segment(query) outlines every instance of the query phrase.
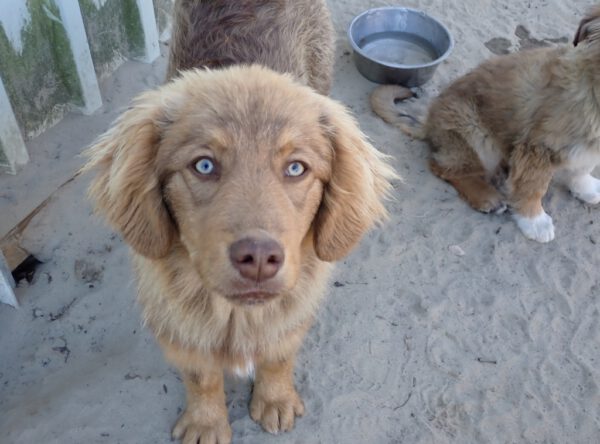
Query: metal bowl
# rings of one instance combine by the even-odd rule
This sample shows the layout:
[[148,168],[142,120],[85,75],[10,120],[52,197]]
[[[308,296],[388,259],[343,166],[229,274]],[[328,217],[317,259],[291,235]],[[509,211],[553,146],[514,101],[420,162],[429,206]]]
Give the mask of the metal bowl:
[[354,52],[354,60],[358,70],[365,78],[377,83],[393,83],[411,87],[422,85],[432,77],[438,65],[449,56],[455,44],[449,31],[443,24],[419,10],[402,7],[381,7],[367,10],[353,19],[348,29],[348,36]]

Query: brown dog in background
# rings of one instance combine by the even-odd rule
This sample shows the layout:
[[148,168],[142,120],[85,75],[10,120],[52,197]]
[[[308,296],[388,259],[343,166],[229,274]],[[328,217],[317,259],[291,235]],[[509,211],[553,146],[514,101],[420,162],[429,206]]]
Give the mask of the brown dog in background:
[[483,212],[501,212],[509,205],[518,226],[528,238],[547,243],[554,238],[554,229],[551,217],[544,212],[541,201],[554,174],[578,198],[590,204],[600,203],[600,181],[590,175],[600,158],[600,5],[582,20],[574,40],[575,47],[542,48],[499,57],[486,62],[453,83],[434,100],[423,125],[408,121],[406,113],[400,113],[394,103],[413,95],[407,88],[388,85],[377,88],[370,97],[373,110],[385,120],[398,125],[411,136],[428,140],[432,149],[430,166],[433,173],[452,184],[463,198],[474,208]]
[[[371,146],[343,106],[324,96],[330,88],[333,46],[332,28],[324,0],[178,1],[169,67],[170,83],[138,97],[131,108],[89,149],[87,169],[98,170],[89,192],[96,206],[131,247],[138,281],[138,296],[146,325],[154,332],[167,358],[181,371],[187,391],[187,407],[172,432],[185,443],[228,443],[231,439],[223,386],[223,370],[246,374],[257,370],[249,414],[270,433],[290,430],[305,407],[292,382],[295,355],[322,299],[331,262],[345,256],[375,222],[387,216],[383,203],[395,174],[381,153]],[[204,66],[211,70],[190,69]]]

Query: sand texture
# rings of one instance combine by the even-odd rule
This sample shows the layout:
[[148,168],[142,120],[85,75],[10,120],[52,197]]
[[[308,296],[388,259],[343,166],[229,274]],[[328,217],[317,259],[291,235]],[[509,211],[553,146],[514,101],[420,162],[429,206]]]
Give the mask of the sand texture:
[[[277,437],[266,434],[248,416],[250,383],[232,379],[227,382],[228,407],[235,442],[257,443],[600,443],[600,251],[600,209],[580,203],[560,186],[552,185],[543,203],[554,219],[557,239],[546,245],[526,240],[508,215],[489,216],[476,213],[458,198],[454,190],[427,171],[427,145],[411,140],[373,115],[367,97],[375,85],[361,77],[353,65],[345,30],[353,16],[366,9],[392,2],[360,0],[330,0],[338,35],[333,96],[349,106],[375,145],[392,156],[406,183],[396,185],[394,202],[390,202],[391,220],[381,229],[370,232],[351,256],[337,265],[328,294],[299,355],[296,370],[296,385],[308,411],[292,432]],[[17,291],[21,309],[0,306],[0,443],[165,443],[186,399],[178,373],[165,362],[151,334],[141,326],[126,245],[94,216],[84,194],[90,177],[83,176],[66,185],[32,221],[25,235],[25,244],[43,261],[30,285],[23,283]],[[423,9],[445,22],[456,40],[456,49],[421,92],[430,98],[451,81],[494,53],[513,52],[528,47],[569,42],[585,9],[592,1],[522,0],[407,0],[404,5]],[[136,89],[142,77],[151,85],[160,83],[166,63],[166,58],[147,68],[146,77],[127,73],[143,65],[128,63],[119,69],[119,92],[104,91],[116,97]],[[114,116],[123,105],[106,105]],[[94,136],[108,125],[100,118]]]

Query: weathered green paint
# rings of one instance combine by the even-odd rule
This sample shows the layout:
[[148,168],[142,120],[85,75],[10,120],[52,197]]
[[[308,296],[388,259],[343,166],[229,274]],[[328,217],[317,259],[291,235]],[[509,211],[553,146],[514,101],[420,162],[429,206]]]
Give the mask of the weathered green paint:
[[111,73],[116,65],[126,58],[139,56],[143,54],[144,44],[139,13],[134,0],[108,0],[99,8],[90,0],[79,0],[91,54],[96,73],[100,77]]
[[96,73],[98,77],[108,74],[112,71],[114,65],[118,63],[126,57],[127,51],[126,35],[122,26],[122,8],[120,0],[109,0],[102,7],[97,8],[91,0],[79,0],[81,10],[91,55]]
[[128,38],[130,56],[135,57],[139,57],[144,55],[145,48],[144,37],[144,33],[141,21],[140,13],[135,0],[123,0],[125,26]]
[[[0,73],[18,123],[25,137],[32,138],[61,119],[69,109],[69,104],[83,105],[83,94],[72,50],[65,30],[60,21],[60,12],[54,0],[17,0],[25,2],[31,18],[21,32],[22,50],[18,52],[0,24]],[[144,56],[145,48],[144,32],[136,0],[107,0],[99,7],[91,0],[78,0],[97,76],[99,77],[112,73],[122,60]],[[162,31],[167,24],[173,0],[154,0],[161,5]],[[0,152],[1,160],[6,162],[6,155]]]
[[[66,88],[73,104],[81,106],[84,105],[81,87],[74,58],[68,38],[64,28],[61,23],[51,20],[48,27],[50,39],[52,43],[51,47],[55,62],[56,62],[57,72]],[[46,9],[51,12],[55,17],[61,17],[58,8],[52,0],[45,0]]]
[[4,148],[1,140],[0,142],[0,170],[5,169],[2,167],[10,167],[8,159],[5,154]]
[[31,21],[21,34],[23,45],[22,54],[16,53],[3,28],[0,25],[0,72],[17,120],[25,135],[31,137],[63,117],[68,103],[82,104],[81,90],[73,57],[64,28],[46,13],[44,7],[57,18],[59,18],[58,9],[52,0],[27,0]]

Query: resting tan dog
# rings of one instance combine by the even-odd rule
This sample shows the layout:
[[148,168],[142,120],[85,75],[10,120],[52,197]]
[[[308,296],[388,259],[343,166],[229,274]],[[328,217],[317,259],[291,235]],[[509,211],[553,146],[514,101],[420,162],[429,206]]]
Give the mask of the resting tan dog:
[[[178,69],[207,64],[218,70],[186,70],[166,85],[142,95],[88,151],[89,161],[85,168],[98,171],[89,191],[96,206],[131,247],[138,281],[138,296],[146,325],[154,332],[169,361],[181,371],[187,391],[187,407],[172,432],[185,443],[231,441],[223,384],[223,370],[247,374],[255,366],[256,376],[250,408],[251,417],[272,433],[290,430],[305,407],[292,382],[295,355],[324,294],[330,263],[346,255],[374,223],[387,215],[382,202],[395,175],[382,154],[370,145],[343,106],[314,91],[327,92],[330,82],[332,42],[331,27],[324,1],[305,0],[245,1],[178,2],[169,74],[174,77]],[[222,67],[237,62],[259,61],[263,65]]]
[[595,7],[581,23],[574,40],[575,47],[542,48],[499,57],[486,62],[450,85],[431,105],[424,126],[406,120],[406,114],[400,112],[393,104],[412,95],[406,88],[388,85],[377,88],[371,96],[372,107],[384,120],[397,124],[411,135],[429,140],[432,150],[430,165],[433,173],[452,184],[463,198],[475,209],[485,212],[498,212],[510,206],[517,224],[527,238],[546,243],[554,238],[553,220],[543,209],[541,201],[553,176],[565,183],[574,195],[585,202],[595,204],[600,203],[600,181],[589,174],[600,161],[600,7]]

